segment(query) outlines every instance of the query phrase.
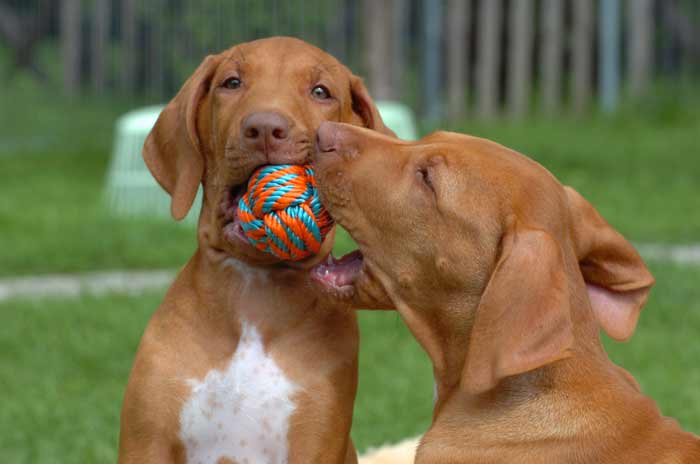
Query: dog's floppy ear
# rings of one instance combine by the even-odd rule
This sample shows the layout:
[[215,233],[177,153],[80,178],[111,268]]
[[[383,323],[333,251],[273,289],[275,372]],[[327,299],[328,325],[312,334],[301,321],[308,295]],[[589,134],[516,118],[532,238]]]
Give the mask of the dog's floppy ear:
[[586,284],[592,309],[601,326],[610,337],[617,340],[626,340],[634,333],[641,308],[645,304],[651,287],[655,281],[636,249],[619,233],[607,223],[591,204],[572,188],[565,187],[568,200],[571,220],[571,234],[580,269]]
[[385,125],[375,104],[361,78],[352,74],[350,81],[353,115],[355,119],[353,123],[382,133],[392,137],[396,137],[395,133]]
[[145,142],[143,156],[147,166],[157,181],[171,196],[171,214],[176,220],[180,220],[186,216],[192,205],[204,173],[204,159],[197,130],[197,114],[199,106],[207,91],[219,60],[218,56],[208,56],[185,83],[178,93],[163,110]]
[[504,378],[533,370],[550,363],[570,356],[569,350],[574,340],[570,309],[570,295],[562,250],[557,240],[547,232],[524,226],[516,219],[511,218],[501,242],[501,254],[479,303],[472,328],[462,382],[467,391],[478,394],[492,389]]

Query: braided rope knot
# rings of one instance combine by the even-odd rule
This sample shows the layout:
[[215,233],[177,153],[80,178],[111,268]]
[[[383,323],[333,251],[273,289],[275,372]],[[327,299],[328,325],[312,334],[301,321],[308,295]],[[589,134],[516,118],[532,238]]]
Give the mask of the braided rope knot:
[[243,231],[249,242],[258,249],[272,254],[283,260],[296,261],[318,253],[325,237],[332,227],[334,221],[319,200],[313,168],[309,165],[267,165],[255,171],[248,182],[247,190],[239,201],[238,214]]

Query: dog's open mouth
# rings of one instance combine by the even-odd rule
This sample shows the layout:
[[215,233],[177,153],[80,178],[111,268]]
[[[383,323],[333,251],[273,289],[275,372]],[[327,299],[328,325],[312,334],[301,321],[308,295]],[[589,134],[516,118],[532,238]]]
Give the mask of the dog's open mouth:
[[[319,253],[299,261],[287,262],[289,266],[299,269],[307,269],[312,279],[320,285],[328,294],[341,299],[347,299],[355,295],[355,284],[358,277],[363,272],[363,259],[362,254],[359,250],[349,253],[338,259],[333,256],[332,252],[327,251],[332,247],[334,234],[330,234],[326,237]],[[223,236],[226,241],[237,246],[242,245],[251,252],[264,253],[261,249],[250,242],[244,230],[242,222],[239,216],[239,203],[247,191],[249,180],[228,188],[223,196],[220,206],[220,217]],[[269,258],[275,256],[270,253]]]
[[[221,227],[224,239],[231,244],[238,247],[243,246],[249,253],[260,254],[265,257],[266,261],[275,259],[275,255],[260,248],[260,243],[256,245],[250,241],[244,230],[243,223],[239,215],[239,205],[241,200],[247,192],[249,182],[248,180],[240,184],[232,186],[225,192],[221,201],[220,208]],[[319,262],[332,264],[334,259],[327,250],[332,246],[332,239],[333,235],[328,234],[325,238],[322,244],[319,253],[300,260],[290,261],[285,262],[291,267],[308,269],[314,266]],[[342,278],[337,281],[342,289],[344,284],[344,280]],[[337,262],[345,262],[345,257]]]
[[341,298],[348,298],[354,295],[356,281],[363,269],[363,258],[362,254],[358,249],[345,255],[338,259],[334,257],[330,252],[327,257],[310,270],[310,276],[330,293]]
[[223,217],[223,229],[224,237],[230,242],[241,241],[245,244],[250,244],[244,233],[238,214],[238,206],[240,200],[245,193],[248,181],[231,188],[225,193],[221,206]]

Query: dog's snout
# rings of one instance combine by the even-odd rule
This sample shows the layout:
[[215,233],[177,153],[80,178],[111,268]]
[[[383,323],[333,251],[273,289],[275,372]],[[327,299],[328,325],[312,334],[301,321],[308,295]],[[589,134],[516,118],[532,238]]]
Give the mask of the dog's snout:
[[241,126],[242,142],[246,148],[267,153],[275,151],[282,144],[288,140],[290,131],[290,125],[288,119],[279,113],[271,112],[259,112],[248,115],[243,121]]
[[319,151],[324,152],[328,152],[332,151],[337,150],[337,128],[336,124],[329,122],[323,122],[319,127],[317,134],[317,144]]

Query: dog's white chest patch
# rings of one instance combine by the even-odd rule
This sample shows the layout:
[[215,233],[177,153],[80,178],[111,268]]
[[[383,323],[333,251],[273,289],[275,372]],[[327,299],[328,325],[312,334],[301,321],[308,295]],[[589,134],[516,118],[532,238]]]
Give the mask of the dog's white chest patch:
[[296,407],[291,397],[298,387],[286,377],[281,369],[265,351],[259,331],[251,325],[243,323],[242,334],[236,350],[225,370],[211,370],[202,381],[191,380],[192,393],[180,412],[180,437],[186,449],[187,462],[191,464],[217,464],[221,462],[234,462],[238,464],[283,463],[288,462],[288,448],[287,435],[290,417]]

